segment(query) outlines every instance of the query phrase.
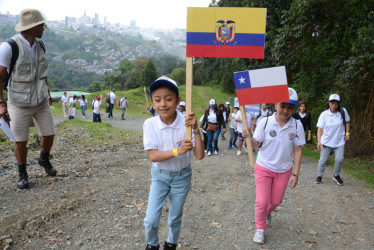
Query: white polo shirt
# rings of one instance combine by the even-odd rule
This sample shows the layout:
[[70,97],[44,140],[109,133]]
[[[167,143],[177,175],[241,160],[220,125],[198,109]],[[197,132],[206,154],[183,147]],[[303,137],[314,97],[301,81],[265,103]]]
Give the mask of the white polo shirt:
[[235,121],[236,115],[234,112],[232,113],[231,114],[231,119],[230,128],[231,128],[235,129],[237,126],[237,122]]
[[[336,113],[332,113],[329,108],[320,114],[316,127],[323,128],[323,134],[321,138],[321,143],[329,147],[339,147],[345,144],[345,128],[343,123],[343,119],[339,111]],[[350,118],[346,109],[344,108],[346,122],[350,122]]]
[[115,101],[116,95],[113,93],[115,92],[110,92],[110,103],[113,104],[114,104],[114,99]]
[[[180,146],[185,139],[186,135],[185,118],[180,115],[177,115],[175,121],[170,125],[165,124],[161,119],[160,116],[149,118],[144,122],[143,127],[143,139],[144,149],[147,151],[151,149],[155,149],[159,151],[166,151],[171,150]],[[171,171],[179,171],[188,166],[190,162],[192,152],[190,151],[185,154],[174,157],[164,161],[158,162],[154,162],[159,169],[163,169]],[[194,146],[194,136],[192,133],[192,141]]]
[[[256,163],[269,170],[276,173],[283,173],[288,171],[293,166],[293,146],[300,146],[305,144],[305,134],[301,122],[291,117],[287,124],[282,127],[276,122],[275,113],[268,118],[262,119],[256,128],[253,137],[259,142],[263,142],[258,155]],[[266,128],[264,127],[267,119],[267,123]],[[296,127],[296,122],[297,124],[297,130]]]
[[93,113],[98,114],[100,114],[99,110],[101,103],[101,101],[95,100],[93,100],[94,104],[94,106]]
[[69,102],[69,98],[71,98],[67,95],[68,96],[63,95],[61,98],[61,101],[64,103],[68,103]]
[[[255,114],[252,112],[246,112],[246,115],[248,128],[251,128],[252,126],[252,119],[253,119]],[[237,131],[241,133],[243,133],[243,122],[237,122]],[[240,111],[238,111],[235,116],[235,119],[242,119],[242,116]]]

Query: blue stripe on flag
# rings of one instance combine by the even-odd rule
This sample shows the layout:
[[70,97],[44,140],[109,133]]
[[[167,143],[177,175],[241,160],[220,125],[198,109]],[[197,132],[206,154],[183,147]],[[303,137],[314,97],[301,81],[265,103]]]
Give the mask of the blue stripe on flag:
[[251,88],[251,84],[249,75],[249,71],[243,71],[239,72],[234,72],[234,77],[235,85],[236,89],[240,89]]

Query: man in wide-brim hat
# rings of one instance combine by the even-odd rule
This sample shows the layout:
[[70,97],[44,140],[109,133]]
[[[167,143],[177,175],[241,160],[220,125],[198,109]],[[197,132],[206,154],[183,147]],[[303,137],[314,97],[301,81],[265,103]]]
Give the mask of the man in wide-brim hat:
[[[27,149],[27,143],[29,136],[29,128],[31,119],[33,119],[41,137],[41,152],[38,162],[50,176],[56,176],[57,172],[53,167],[49,161],[50,151],[53,144],[55,131],[50,106],[52,103],[52,99],[50,95],[47,81],[48,69],[44,43],[40,40],[46,27],[46,20],[38,10],[34,9],[24,9],[19,16],[19,22],[14,29],[19,33],[0,45],[0,79],[3,79],[8,70],[10,75],[8,83],[8,100],[6,105],[3,98],[3,84],[0,85],[0,118],[4,117],[6,113],[9,113],[10,121],[10,128],[16,139],[14,151],[17,160],[19,176],[19,181],[16,185],[21,189],[29,187],[27,169],[26,171]],[[16,60],[13,65],[12,55]]]

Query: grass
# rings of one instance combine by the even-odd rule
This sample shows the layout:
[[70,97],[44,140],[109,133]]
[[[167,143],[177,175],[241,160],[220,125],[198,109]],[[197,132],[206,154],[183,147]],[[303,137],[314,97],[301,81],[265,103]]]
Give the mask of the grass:
[[[364,181],[367,187],[374,189],[374,161],[369,159],[365,160],[359,159],[349,159],[345,158],[343,162],[342,171],[345,173],[350,175],[359,180]],[[320,153],[316,149],[316,144],[306,144],[303,150],[303,157],[307,157],[318,161],[320,157]],[[327,167],[334,167],[335,159],[333,154],[329,159]]]

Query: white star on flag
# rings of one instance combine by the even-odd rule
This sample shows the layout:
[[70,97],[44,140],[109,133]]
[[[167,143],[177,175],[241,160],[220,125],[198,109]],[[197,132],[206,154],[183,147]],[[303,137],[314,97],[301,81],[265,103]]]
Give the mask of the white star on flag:
[[240,79],[239,77],[240,84],[245,84],[245,77],[244,79],[242,75]]

